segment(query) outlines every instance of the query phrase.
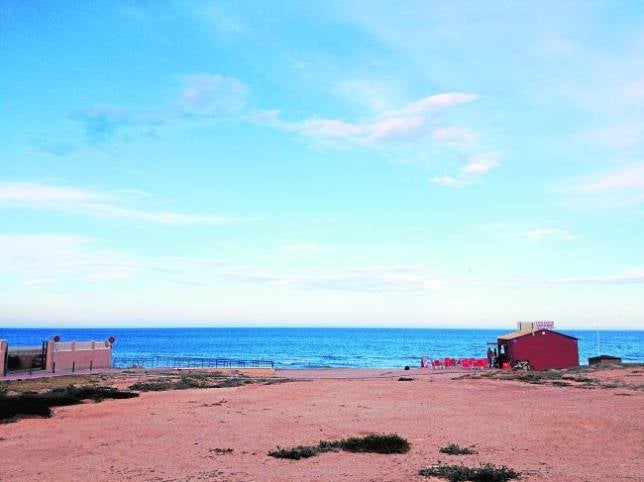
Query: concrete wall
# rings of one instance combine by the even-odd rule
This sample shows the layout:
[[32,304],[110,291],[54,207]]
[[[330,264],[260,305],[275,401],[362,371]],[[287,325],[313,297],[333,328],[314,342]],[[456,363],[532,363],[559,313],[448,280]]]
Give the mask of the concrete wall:
[[88,342],[78,343],[74,342],[62,344],[48,340],[46,369],[50,371],[66,371],[74,369],[77,370],[86,370],[90,368],[109,368],[112,364],[112,350],[111,346],[106,347],[104,342]]
[[6,355],[8,348],[8,342],[5,340],[0,340],[0,376],[4,376],[6,375],[5,370],[5,363]]

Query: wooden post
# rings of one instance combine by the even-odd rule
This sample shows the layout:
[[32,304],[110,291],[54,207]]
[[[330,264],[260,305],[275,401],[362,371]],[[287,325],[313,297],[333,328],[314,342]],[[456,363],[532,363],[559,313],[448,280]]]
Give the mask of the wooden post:
[[0,340],[0,376],[4,377],[7,371],[8,355],[8,342],[4,340]]
[[90,372],[92,372],[93,366],[93,360],[90,360]]
[[72,364],[72,371],[74,374],[75,370],[75,361],[73,361]]

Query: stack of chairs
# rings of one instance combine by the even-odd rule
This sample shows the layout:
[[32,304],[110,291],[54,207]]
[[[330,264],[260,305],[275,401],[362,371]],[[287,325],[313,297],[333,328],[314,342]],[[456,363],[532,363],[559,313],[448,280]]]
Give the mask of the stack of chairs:
[[447,357],[443,359],[427,359],[425,367],[435,370],[440,369],[454,368],[477,369],[484,369],[488,367],[488,362],[486,358],[479,359],[473,358],[462,358],[458,359]]

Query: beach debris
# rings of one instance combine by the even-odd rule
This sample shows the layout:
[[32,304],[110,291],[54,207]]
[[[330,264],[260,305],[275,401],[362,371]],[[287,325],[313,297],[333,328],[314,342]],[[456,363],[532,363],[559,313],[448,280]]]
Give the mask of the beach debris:
[[223,455],[232,454],[235,450],[231,448],[213,448],[208,450],[210,451],[208,452],[218,455]]
[[414,378],[410,377],[405,377],[403,376],[398,378],[398,381],[414,381]]

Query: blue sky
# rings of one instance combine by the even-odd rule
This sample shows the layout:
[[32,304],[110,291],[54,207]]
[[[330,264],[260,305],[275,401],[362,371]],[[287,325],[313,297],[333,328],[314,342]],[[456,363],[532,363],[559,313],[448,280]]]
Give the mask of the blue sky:
[[0,322],[6,326],[65,325],[254,325],[508,327],[517,320],[552,319],[562,328],[644,328],[644,6],[637,2],[256,2],[38,2],[4,1],[0,7]]

